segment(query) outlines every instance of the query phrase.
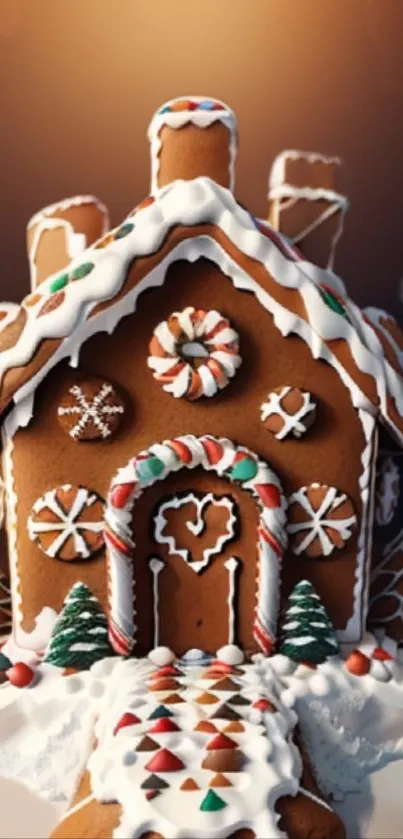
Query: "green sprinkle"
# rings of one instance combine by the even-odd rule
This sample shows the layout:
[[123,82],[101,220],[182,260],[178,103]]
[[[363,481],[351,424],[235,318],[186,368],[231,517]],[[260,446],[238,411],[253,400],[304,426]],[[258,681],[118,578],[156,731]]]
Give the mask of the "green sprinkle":
[[115,234],[115,239],[120,239],[125,237],[131,233],[135,226],[134,223],[127,223],[118,228],[118,229]]
[[158,478],[163,472],[165,468],[164,464],[157,456],[151,456],[145,459],[137,461],[136,468],[137,475],[140,481],[146,482],[154,478]]
[[71,274],[71,280],[78,280],[83,278],[93,271],[94,267],[94,263],[87,262],[89,263],[84,263],[73,270]]
[[56,278],[51,282],[50,287],[50,292],[54,293],[64,288],[67,284],[69,279],[69,274],[65,273]]

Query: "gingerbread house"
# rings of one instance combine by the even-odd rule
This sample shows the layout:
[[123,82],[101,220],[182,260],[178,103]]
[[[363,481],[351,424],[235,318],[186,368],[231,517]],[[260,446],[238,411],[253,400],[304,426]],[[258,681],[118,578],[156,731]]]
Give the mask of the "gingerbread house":
[[258,219],[237,202],[233,189],[238,130],[233,112],[221,101],[193,97],[169,102],[156,113],[150,125],[151,193],[118,227],[109,231],[106,209],[89,196],[49,207],[30,222],[28,236],[33,288],[19,307],[2,305],[0,315],[0,408],[3,414],[3,458],[14,625],[17,642],[24,644],[46,606],[59,611],[66,593],[78,579],[86,583],[108,611],[111,641],[116,652],[142,654],[161,643],[181,654],[192,647],[212,652],[227,642],[269,654],[275,645],[279,606],[299,579],[311,580],[321,596],[342,640],[357,642],[366,623],[370,578],[378,427],[381,423],[400,445],[403,438],[403,390],[399,366],[389,350],[391,321],[378,327],[375,317],[364,313],[351,301],[341,280],[330,269],[347,202],[334,187],[337,160],[288,151],[272,167],[269,222]]

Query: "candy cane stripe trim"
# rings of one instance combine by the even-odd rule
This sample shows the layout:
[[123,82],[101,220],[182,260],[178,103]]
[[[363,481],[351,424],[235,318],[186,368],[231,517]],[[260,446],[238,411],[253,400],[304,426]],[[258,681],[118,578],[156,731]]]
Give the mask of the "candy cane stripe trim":
[[110,635],[112,646],[118,654],[128,655],[135,643],[134,606],[128,594],[128,567],[133,574],[134,543],[131,528],[133,505],[143,491],[172,472],[181,469],[202,467],[226,478],[251,494],[260,511],[257,546],[258,560],[256,613],[254,623],[254,636],[261,650],[267,655],[271,654],[275,641],[275,629],[277,624],[279,596],[281,560],[286,542],[286,502],[278,476],[254,453],[243,447],[239,447],[226,438],[218,439],[210,435],[201,436],[185,435],[154,444],[147,450],[140,453],[119,471],[112,483],[107,502],[105,535],[110,586],[109,591]]

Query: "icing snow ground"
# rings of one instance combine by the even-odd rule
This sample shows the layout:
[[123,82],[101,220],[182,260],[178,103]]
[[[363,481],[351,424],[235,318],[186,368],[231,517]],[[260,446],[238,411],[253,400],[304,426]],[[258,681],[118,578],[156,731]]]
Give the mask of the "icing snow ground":
[[[403,807],[401,793],[403,786],[403,666],[392,683],[382,684],[367,676],[358,678],[349,674],[340,659],[333,659],[314,671],[305,667],[294,668],[282,655],[267,660],[267,667],[273,669],[283,684],[282,700],[296,710],[307,749],[314,763],[321,786],[345,821],[350,839],[400,839],[403,835]],[[43,664],[38,667],[39,681],[31,688],[19,690],[8,684],[0,687],[0,775],[7,779],[0,781],[0,798],[3,802],[11,800],[12,782],[21,782],[55,809],[47,813],[46,830],[58,820],[73,798],[77,784],[92,748],[95,720],[113,682],[113,671],[120,658],[98,662],[87,672],[64,677],[57,668]],[[10,829],[11,819],[6,830],[0,836],[24,835]],[[32,820],[30,838],[41,836]],[[20,786],[21,808],[27,792]],[[8,822],[2,818],[1,831]]]

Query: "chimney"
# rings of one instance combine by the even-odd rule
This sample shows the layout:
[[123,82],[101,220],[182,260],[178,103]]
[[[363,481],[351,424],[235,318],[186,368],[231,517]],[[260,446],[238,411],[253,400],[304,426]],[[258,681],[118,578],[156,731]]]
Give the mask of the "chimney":
[[233,190],[234,186],[234,169],[238,143],[236,119],[231,109],[221,101],[204,97],[193,97],[170,100],[155,113],[148,130],[148,137],[151,148],[151,192],[155,192],[170,183],[178,179],[190,180],[202,176],[207,176],[223,186]]
[[109,228],[109,216],[106,207],[93,196],[77,196],[46,207],[32,217],[27,226],[27,248],[30,267],[31,291],[50,275],[63,269],[70,263],[72,259],[103,236]]
[[341,162],[337,157],[327,157],[318,153],[290,150],[282,152],[274,161],[269,178],[269,223],[297,246],[307,260],[323,268],[333,269],[335,250],[343,229],[344,216],[348,208],[348,202],[345,196],[336,190]]

